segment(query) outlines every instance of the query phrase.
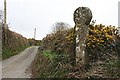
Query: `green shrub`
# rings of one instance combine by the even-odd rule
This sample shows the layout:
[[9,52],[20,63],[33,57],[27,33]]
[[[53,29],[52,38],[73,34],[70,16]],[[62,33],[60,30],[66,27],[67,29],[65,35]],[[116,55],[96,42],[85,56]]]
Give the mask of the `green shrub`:
[[55,53],[54,53],[50,50],[44,50],[43,53],[43,55],[51,60],[56,57]]
[[[39,74],[37,74],[37,77],[42,78],[47,78],[45,77],[50,78],[61,78],[67,74],[68,72],[69,74],[69,70],[66,68],[62,68],[65,67],[66,64],[70,64],[68,62],[68,56],[64,54],[55,54],[57,53],[50,51],[52,50],[44,50],[42,54],[43,57],[42,58],[44,57],[44,58],[43,63],[41,63],[40,61],[39,65],[44,66],[46,65],[44,63],[43,65],[45,59],[45,62],[47,62],[47,66],[43,69],[45,70],[41,70]],[[46,59],[45,58],[48,58],[48,60]],[[41,59],[39,60],[43,61]],[[40,53],[39,55],[41,55]],[[50,63],[49,61],[50,59]]]

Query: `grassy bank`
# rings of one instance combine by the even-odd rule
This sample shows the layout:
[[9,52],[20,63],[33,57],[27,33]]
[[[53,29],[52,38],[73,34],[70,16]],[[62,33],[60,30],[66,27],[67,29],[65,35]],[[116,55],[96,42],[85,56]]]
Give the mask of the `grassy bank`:
[[2,36],[2,59],[5,59],[17,54],[22,51],[27,47],[30,46],[29,43],[29,41],[24,37],[20,34],[12,31],[8,29],[4,29],[3,27]]
[[28,47],[29,46],[23,46],[16,48],[16,50],[13,50],[9,48],[3,48],[2,54],[2,58],[3,60],[17,54],[24,50],[24,49]]
[[88,77],[96,78],[100,78],[102,76],[104,78],[118,78],[120,76],[118,71],[120,67],[119,61],[115,60],[109,60],[109,62],[103,62],[101,63],[97,62],[93,64],[88,66],[88,68],[86,68],[83,66],[73,66],[70,64],[69,57],[67,57],[67,55],[56,54],[56,53],[51,52],[51,50],[44,50],[40,53],[38,53],[33,63],[32,68],[32,78],[62,78],[60,79],[65,78],[90,78]]
[[33,73],[32,77],[37,78],[62,78],[66,76],[66,73],[67,75],[70,71],[71,70],[67,67],[71,67],[72,66],[68,65],[70,63],[67,63],[66,59],[67,61],[67,56],[66,55],[62,55],[58,54],[55,53],[50,50],[45,50],[41,53],[37,54],[37,55],[33,63],[32,72],[33,72],[32,75]]
[[[76,56],[74,54],[75,47],[74,44],[75,41],[74,40],[73,30],[72,28],[67,30],[59,30],[54,33],[55,34],[50,34],[43,38],[42,43],[39,48],[39,52],[36,57],[33,63],[32,72],[32,77],[37,78],[116,78],[120,77],[120,66],[119,62],[120,54],[120,38],[115,31],[115,36],[112,35],[111,30],[112,28],[114,31],[114,27],[110,26],[106,26],[99,24],[101,25],[91,25],[90,28],[91,29],[89,34],[87,37],[86,45],[85,50],[87,54],[87,59],[85,58],[87,60],[86,65],[82,64],[76,65],[75,63],[74,65]],[[114,41],[115,39],[115,43]]]

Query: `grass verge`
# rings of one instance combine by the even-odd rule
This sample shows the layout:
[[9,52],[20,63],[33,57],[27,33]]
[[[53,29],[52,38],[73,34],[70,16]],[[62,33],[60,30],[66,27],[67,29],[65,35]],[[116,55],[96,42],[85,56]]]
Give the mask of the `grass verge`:
[[63,78],[67,75],[66,74],[70,72],[69,68],[68,67],[70,67],[70,65],[68,66],[67,60],[66,62],[65,60],[67,59],[64,59],[68,57],[67,56],[62,54],[57,54],[53,52],[50,50],[45,50],[41,53],[37,54],[37,55],[33,63],[32,72],[33,76],[32,74],[32,77],[37,78]]
[[29,47],[27,46],[23,46],[19,47],[14,50],[13,50],[9,48],[3,48],[2,53],[2,58],[3,60],[17,54],[24,50],[26,47]]

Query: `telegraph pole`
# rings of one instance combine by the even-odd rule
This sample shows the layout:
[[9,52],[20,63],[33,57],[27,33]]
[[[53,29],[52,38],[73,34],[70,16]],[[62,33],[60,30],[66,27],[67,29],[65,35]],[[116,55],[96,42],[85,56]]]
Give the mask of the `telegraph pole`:
[[7,5],[6,7],[7,3],[6,5],[6,0],[4,0],[4,21],[3,19],[4,24],[3,28],[4,34],[3,38],[4,36],[4,43],[7,44],[8,42],[8,37],[7,28],[8,30],[7,23],[7,18],[6,20],[7,16]]
[[120,37],[120,1],[118,3],[118,31],[119,33],[118,33]]
[[36,27],[34,30],[34,40],[36,37]]
[[7,28],[6,23],[6,15],[7,17],[6,13],[7,15],[6,6],[6,0],[4,0],[4,28],[6,29]]

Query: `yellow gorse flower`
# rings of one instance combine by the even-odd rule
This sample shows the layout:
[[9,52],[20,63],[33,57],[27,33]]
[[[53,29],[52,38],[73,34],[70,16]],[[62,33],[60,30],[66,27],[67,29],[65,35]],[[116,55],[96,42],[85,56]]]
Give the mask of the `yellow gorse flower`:
[[[96,45],[96,47],[99,46],[104,46],[109,43],[112,44],[113,37],[111,33],[111,29],[112,30],[116,30],[115,27],[111,26],[107,26],[107,28],[105,25],[99,24],[101,25],[94,25],[96,26],[92,25],[94,27],[90,28],[89,32],[90,30],[90,32],[87,36],[87,46],[95,47]],[[115,32],[116,31],[114,31],[114,32]]]

